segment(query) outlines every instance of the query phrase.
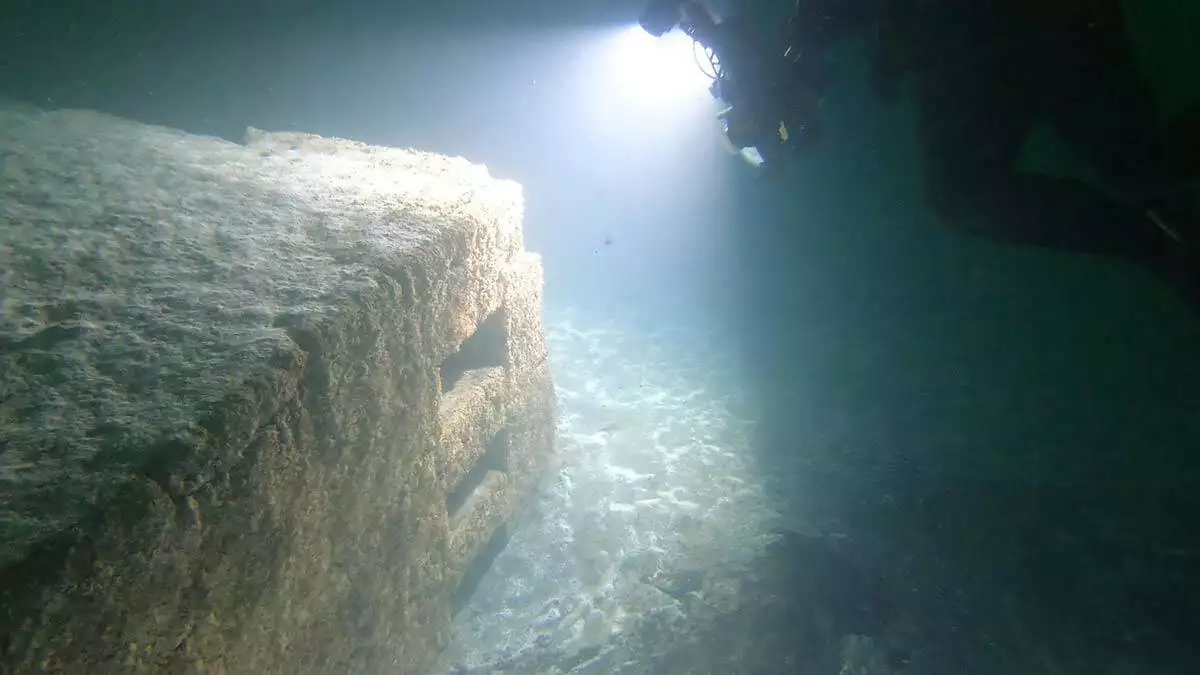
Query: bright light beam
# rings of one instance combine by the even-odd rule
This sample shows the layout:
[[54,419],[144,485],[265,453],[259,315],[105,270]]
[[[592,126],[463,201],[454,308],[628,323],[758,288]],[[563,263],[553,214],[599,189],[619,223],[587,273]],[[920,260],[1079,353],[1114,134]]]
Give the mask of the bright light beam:
[[[719,107],[710,92],[712,66],[707,56],[686,34],[677,31],[655,38],[636,25],[603,32],[591,40],[581,41],[571,81],[573,95],[568,100],[576,142],[586,145],[592,153],[591,172],[619,173],[629,195],[638,186],[660,186],[664,171],[679,171],[681,167],[692,163],[706,167],[713,160],[714,138],[720,134]],[[648,198],[661,201],[662,187],[654,187],[657,192]]]
[[611,68],[623,95],[639,101],[644,105],[683,107],[709,97],[708,89],[711,83],[711,66],[702,50],[690,37],[676,29],[660,37],[653,37],[636,25],[617,34],[611,46]]

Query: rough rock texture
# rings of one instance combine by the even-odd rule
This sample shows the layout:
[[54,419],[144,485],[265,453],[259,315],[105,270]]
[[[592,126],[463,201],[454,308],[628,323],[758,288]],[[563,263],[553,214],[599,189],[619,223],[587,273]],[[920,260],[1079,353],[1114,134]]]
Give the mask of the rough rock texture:
[[420,673],[447,638],[452,599],[459,600],[487,554],[551,457],[553,397],[540,321],[541,261],[523,249],[520,188],[462,160],[304,135],[249,132],[245,146],[83,112],[4,108],[0,118],[0,672],[140,673]]

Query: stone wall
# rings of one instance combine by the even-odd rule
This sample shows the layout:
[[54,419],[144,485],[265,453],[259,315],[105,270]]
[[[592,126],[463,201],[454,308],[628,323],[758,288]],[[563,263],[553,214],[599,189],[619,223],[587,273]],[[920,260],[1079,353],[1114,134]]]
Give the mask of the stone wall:
[[0,122],[0,673],[420,673],[445,643],[453,605],[465,597],[551,457],[554,402],[540,321],[541,261],[523,248],[521,188],[460,159],[299,134],[249,132],[244,146],[86,112],[3,108]]

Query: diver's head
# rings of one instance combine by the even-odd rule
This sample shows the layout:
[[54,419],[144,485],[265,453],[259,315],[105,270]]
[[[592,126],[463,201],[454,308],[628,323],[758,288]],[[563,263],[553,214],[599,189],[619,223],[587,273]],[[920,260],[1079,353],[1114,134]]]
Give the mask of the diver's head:
[[639,23],[646,32],[655,37],[659,37],[670,31],[677,26],[680,20],[684,0],[650,0],[639,18]]

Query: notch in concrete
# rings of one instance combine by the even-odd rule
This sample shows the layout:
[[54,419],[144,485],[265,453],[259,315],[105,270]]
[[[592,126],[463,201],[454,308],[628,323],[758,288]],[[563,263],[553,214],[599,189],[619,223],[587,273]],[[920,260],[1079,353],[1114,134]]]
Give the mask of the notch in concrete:
[[507,366],[507,324],[503,308],[488,316],[454,354],[450,355],[441,365],[440,372],[443,393],[451,391],[458,382],[470,371],[488,368]]
[[495,473],[506,473],[509,468],[509,432],[505,428],[490,439],[483,454],[447,495],[446,500],[447,512],[452,523],[465,513],[472,497],[488,482],[488,477]]
[[467,567],[461,580],[451,597],[451,606],[453,614],[457,614],[466,606],[477,589],[484,576],[499,555],[506,547],[511,537],[511,533],[507,524],[503,524],[498,527],[484,547]]

